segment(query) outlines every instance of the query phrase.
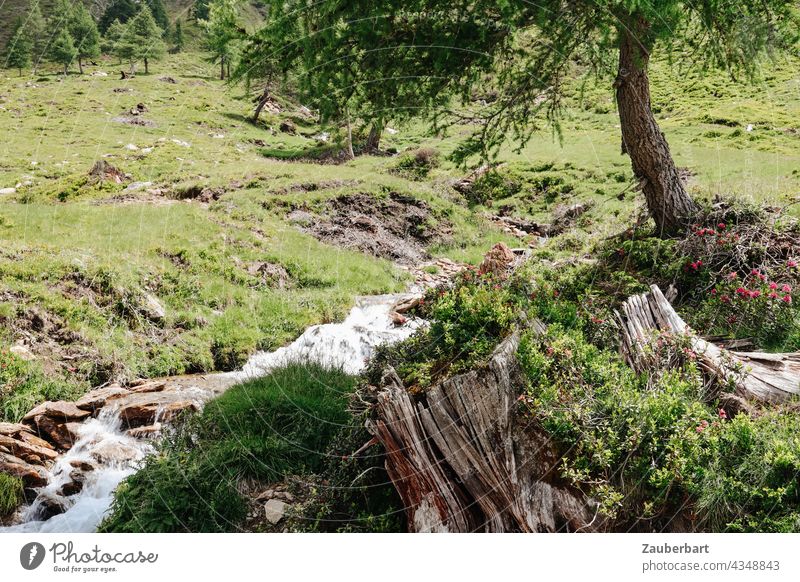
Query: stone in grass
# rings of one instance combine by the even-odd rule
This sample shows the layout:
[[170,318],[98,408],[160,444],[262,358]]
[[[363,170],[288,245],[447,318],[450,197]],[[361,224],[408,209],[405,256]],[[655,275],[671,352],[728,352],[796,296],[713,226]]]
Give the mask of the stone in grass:
[[275,499],[271,499],[265,503],[264,507],[266,519],[273,525],[277,524],[284,518],[287,506],[285,502]]

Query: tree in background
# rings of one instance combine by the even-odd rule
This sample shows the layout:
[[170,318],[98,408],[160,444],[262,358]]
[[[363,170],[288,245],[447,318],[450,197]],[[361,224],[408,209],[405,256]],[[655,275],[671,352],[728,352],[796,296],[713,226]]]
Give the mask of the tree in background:
[[212,0],[195,0],[192,9],[192,16],[198,21],[203,21],[208,20],[209,16],[209,7]]
[[[536,118],[542,116],[557,127],[566,82],[575,76],[577,66],[613,80],[620,121],[623,153],[627,154],[658,230],[663,234],[682,230],[696,208],[681,179],[664,136],[651,110],[648,64],[652,55],[682,52],[691,60],[752,75],[762,54],[781,43],[786,33],[796,33],[798,28],[789,24],[797,3],[786,0],[662,0],[654,3],[637,0],[542,0],[535,2],[499,2],[495,0],[426,0],[322,0],[311,4],[301,0],[269,0],[270,19],[258,37],[264,57],[282,58],[301,67],[303,92],[323,111],[335,111],[354,94],[373,106],[360,109],[368,120],[385,115],[386,99],[391,101],[393,115],[428,115],[436,128],[453,122],[453,98],[468,106],[474,89],[496,89],[500,97],[469,116],[479,116],[479,128],[456,152],[462,161],[474,156],[493,157],[508,138],[524,145],[537,125]],[[377,83],[382,91],[352,89],[366,83]]]
[[184,40],[181,21],[177,20],[174,27],[172,37],[172,41],[173,47],[172,52],[177,53],[182,51],[184,47]]
[[31,56],[34,74],[37,73],[40,63],[47,58],[48,46],[51,40],[52,34],[48,29],[46,22],[41,12],[39,4],[39,0],[32,0],[29,12],[25,21],[25,27],[31,42]]
[[238,46],[243,33],[238,26],[238,0],[212,0],[208,13],[208,19],[201,22],[205,29],[207,34],[204,44],[205,49],[211,53],[209,61],[220,64],[220,79],[225,80],[226,72],[230,74],[231,65],[238,53]]
[[22,71],[31,65],[31,58],[33,43],[27,31],[24,26],[22,19],[18,18],[14,27],[12,35],[8,42],[5,53],[6,68],[17,68],[21,77]]
[[63,66],[64,75],[67,75],[69,65],[77,58],[78,52],[76,48],[72,37],[65,22],[57,32],[55,37],[48,50],[48,59]]
[[105,35],[112,23],[116,20],[123,24],[127,22],[137,14],[139,8],[134,0],[112,0],[104,12],[99,21],[98,26],[100,32]]
[[143,4],[139,12],[128,24],[121,43],[133,45],[133,55],[129,56],[129,60],[132,59],[131,73],[134,72],[133,64],[137,61],[144,61],[144,74],[150,73],[149,60],[157,60],[164,56],[166,47],[162,38],[165,32],[158,27],[149,6]]
[[117,44],[123,37],[126,31],[126,27],[117,20],[114,20],[109,26],[101,41],[101,49],[103,53],[116,56],[122,60],[117,50]]
[[165,37],[168,36],[170,29],[170,24],[166,9],[163,0],[144,0],[149,8],[156,23],[162,30]]
[[96,24],[88,9],[81,2],[74,4],[69,20],[69,29],[74,41],[75,46],[78,51],[77,59],[81,75],[83,72],[83,60],[95,58],[100,55],[100,35]]

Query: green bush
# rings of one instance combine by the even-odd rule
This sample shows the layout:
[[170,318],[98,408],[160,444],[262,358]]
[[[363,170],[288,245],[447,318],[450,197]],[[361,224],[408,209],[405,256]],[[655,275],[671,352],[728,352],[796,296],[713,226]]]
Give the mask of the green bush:
[[685,355],[676,369],[656,371],[648,375],[636,375],[615,353],[600,349],[586,341],[581,331],[552,326],[544,338],[531,333],[524,334],[517,352],[529,385],[522,397],[523,407],[552,436],[564,452],[561,474],[600,502],[600,511],[617,526],[648,531],[665,526],[678,514],[695,517],[694,529],[713,531],[800,531],[800,417],[794,412],[776,411],[753,418],[740,414],[730,421],[725,411],[704,402],[704,385],[684,338],[663,336],[660,345]]
[[422,148],[405,152],[400,156],[392,171],[409,179],[416,180],[421,180],[427,177],[433,169],[438,168],[441,162],[441,157],[438,151],[432,148]]
[[321,468],[332,439],[350,419],[345,407],[355,384],[353,376],[314,364],[292,364],[274,371],[268,376],[233,387],[218,398],[208,403],[202,413],[190,419],[164,442],[160,450],[146,460],[142,469],[122,483],[116,492],[112,513],[101,526],[102,531],[127,532],[206,532],[235,531],[246,516],[246,503],[238,492],[238,484],[246,478],[271,483],[290,475],[313,473]]
[[12,476],[4,473],[0,473],[0,517],[4,517],[12,513],[19,505],[22,501],[23,497],[23,481],[18,477]]

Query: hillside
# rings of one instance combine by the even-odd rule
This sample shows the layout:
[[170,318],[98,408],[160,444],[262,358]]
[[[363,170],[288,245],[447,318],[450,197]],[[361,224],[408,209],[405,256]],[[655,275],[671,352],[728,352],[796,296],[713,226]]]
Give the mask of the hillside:
[[[3,69],[0,79],[0,418],[2,444],[0,493],[8,492],[0,520],[37,527],[78,507],[73,501],[96,484],[87,474],[123,466],[102,510],[82,525],[107,531],[796,531],[800,528],[796,388],[800,327],[796,290],[800,280],[800,57],[780,53],[752,84],[656,58],[649,67],[653,112],[697,209],[685,231],[665,237],[654,228],[643,194],[620,144],[620,119],[609,80],[585,77],[582,63],[570,68],[559,131],[542,126],[525,145],[506,143],[492,164],[454,164],[451,155],[474,127],[474,118],[437,134],[423,121],[388,122],[378,149],[367,148],[369,123],[353,119],[353,160],[347,155],[345,122],[323,124],[291,88],[278,84],[257,123],[251,118],[259,93],[218,80],[218,69],[198,47],[199,31],[190,24],[186,51],[149,62],[149,74],[120,75],[128,67],[105,55],[79,74],[48,63],[34,76]],[[95,455],[73,475],[51,476],[52,461],[78,442]],[[17,507],[57,481],[47,505]],[[264,17],[261,2],[250,3],[242,18],[250,23]],[[748,384],[747,374],[764,368],[769,388]],[[123,459],[106,462],[102,438],[114,443]],[[187,13],[190,0],[168,2],[172,18]],[[93,442],[75,426],[91,422],[101,436]],[[476,93],[463,109],[479,108],[493,97]],[[541,489],[549,505],[539,507],[526,492]],[[22,0],[6,0],[3,11],[24,10]]]

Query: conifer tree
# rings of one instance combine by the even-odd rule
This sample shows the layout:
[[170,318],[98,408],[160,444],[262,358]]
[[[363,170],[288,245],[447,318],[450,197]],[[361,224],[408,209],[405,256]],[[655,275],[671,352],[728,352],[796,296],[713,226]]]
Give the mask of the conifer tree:
[[204,45],[211,54],[209,61],[220,64],[220,79],[224,80],[226,76],[226,71],[230,71],[231,63],[236,57],[238,50],[238,42],[241,36],[237,23],[237,8],[238,0],[212,0],[209,7],[208,20],[200,21],[207,33]]
[[83,59],[97,58],[100,54],[100,36],[96,23],[87,8],[82,3],[78,3],[74,6],[69,23],[69,29],[74,41],[76,49],[78,50],[77,60],[81,74],[83,73]]
[[181,21],[177,20],[175,24],[174,30],[172,38],[173,44],[173,52],[177,53],[182,51],[184,47],[184,40]]
[[6,68],[17,68],[21,77],[23,69],[31,65],[32,42],[25,28],[21,19],[17,19],[12,36],[9,40],[6,49]]
[[63,65],[64,75],[67,75],[69,65],[77,58],[78,52],[76,48],[72,37],[68,30],[67,26],[61,26],[48,50],[48,55],[50,60],[56,63]]
[[29,38],[31,42],[31,57],[34,75],[36,74],[40,63],[46,59],[51,36],[39,5],[39,0],[32,0],[29,12],[25,22],[25,26]]
[[131,38],[136,44],[136,60],[143,60],[145,67],[145,73],[149,73],[149,60],[155,60],[159,59],[164,55],[166,48],[162,39],[163,35],[163,31],[157,24],[148,6],[144,3],[139,12],[134,19],[130,21],[129,25]]
[[101,34],[105,35],[112,23],[116,20],[123,24],[127,22],[137,14],[138,7],[134,0],[112,0],[101,17],[99,21],[98,27]]

